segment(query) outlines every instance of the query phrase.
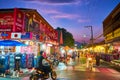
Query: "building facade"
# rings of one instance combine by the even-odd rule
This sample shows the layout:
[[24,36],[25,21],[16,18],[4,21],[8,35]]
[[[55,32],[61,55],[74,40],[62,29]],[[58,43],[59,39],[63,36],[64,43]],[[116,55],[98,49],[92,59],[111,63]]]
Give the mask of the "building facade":
[[[40,51],[40,49],[42,49],[44,48],[41,48],[42,44],[46,46],[54,46],[58,45],[58,33],[43,17],[36,11],[38,10],[32,9],[19,8],[15,8],[13,9],[0,9],[0,34],[1,34],[0,38],[1,40],[4,39],[9,39],[18,40],[22,42],[27,43],[29,45],[33,45],[33,44],[37,46],[40,45],[39,48],[36,53]],[[47,50],[46,52],[50,53],[50,47],[48,52]],[[46,49],[46,48],[44,49],[45,51]],[[32,50],[35,51],[37,50]]]
[[110,45],[108,46],[113,50],[117,49],[118,50],[120,51],[120,47],[119,49],[120,45],[120,2],[113,10],[105,19],[103,22],[103,32],[105,39],[105,43]]

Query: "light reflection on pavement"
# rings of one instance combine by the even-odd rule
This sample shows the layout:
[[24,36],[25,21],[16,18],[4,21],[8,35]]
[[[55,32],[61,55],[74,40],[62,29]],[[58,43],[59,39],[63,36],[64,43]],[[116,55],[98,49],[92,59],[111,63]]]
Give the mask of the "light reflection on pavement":
[[[86,69],[86,65],[82,65],[80,64],[76,66],[75,66],[74,70],[72,66],[68,66],[67,69],[63,70],[56,70],[57,74],[57,78],[58,76],[57,80],[120,80],[120,75],[119,77],[120,73],[114,70],[109,68],[99,67],[93,67],[93,71],[90,71]],[[30,79],[27,77],[26,77],[26,79],[25,78],[21,80],[26,80]],[[52,79],[48,79],[46,80],[50,80]]]
[[[93,67],[92,71],[90,71],[86,69],[86,65],[84,64],[80,64],[76,65],[74,68],[71,66],[67,66],[67,69],[63,70],[60,70],[56,69],[57,75],[57,80],[120,80],[120,73],[115,70],[109,68],[103,67],[99,66],[101,67]],[[19,79],[10,79],[6,78],[8,79],[2,78],[0,78],[0,80],[21,80]],[[29,80],[29,76],[22,78],[22,80]],[[49,79],[46,80],[53,80],[49,78]]]

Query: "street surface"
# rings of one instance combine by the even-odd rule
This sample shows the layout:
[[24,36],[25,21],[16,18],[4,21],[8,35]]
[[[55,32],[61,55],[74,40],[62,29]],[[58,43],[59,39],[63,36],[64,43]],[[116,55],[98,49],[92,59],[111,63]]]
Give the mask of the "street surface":
[[[77,64],[74,68],[72,66],[68,66],[66,70],[56,70],[57,74],[57,80],[120,80],[120,73],[118,71],[105,67],[101,66],[97,67],[93,67],[92,71],[91,71],[87,69],[86,68],[86,64],[81,64],[80,62],[78,63]],[[25,76],[27,77],[19,78],[2,78],[1,76],[0,80],[29,80],[29,76]],[[53,80],[51,79],[46,79],[49,80]]]

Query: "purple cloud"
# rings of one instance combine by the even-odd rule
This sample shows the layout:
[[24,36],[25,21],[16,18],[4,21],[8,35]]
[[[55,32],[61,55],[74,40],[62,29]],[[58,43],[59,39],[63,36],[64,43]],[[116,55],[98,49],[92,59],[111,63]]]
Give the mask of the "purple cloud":
[[42,12],[46,14],[49,14],[50,15],[52,19],[75,19],[80,17],[80,15],[67,13],[63,12],[61,12],[57,10],[53,9],[55,10],[50,9],[52,10],[48,9],[50,10],[43,9]]
[[42,3],[47,4],[51,5],[50,4],[54,5],[58,5],[71,4],[78,4],[82,1],[80,0],[22,0],[25,1],[32,1],[30,2],[36,1]]
[[47,10],[48,9],[43,9],[42,12],[48,14],[61,14],[61,12],[54,9],[49,10],[51,9]]
[[63,13],[62,15],[58,15],[52,16],[52,18],[59,19],[64,19],[62,18],[67,19],[73,19],[74,17],[74,15],[65,14],[65,16]]

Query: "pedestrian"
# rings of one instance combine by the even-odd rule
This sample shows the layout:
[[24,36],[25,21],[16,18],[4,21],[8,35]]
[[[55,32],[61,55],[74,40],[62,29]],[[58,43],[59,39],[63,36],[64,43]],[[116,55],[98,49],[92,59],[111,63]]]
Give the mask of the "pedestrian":
[[79,63],[80,53],[79,51],[77,55],[78,59],[78,61]]
[[96,58],[95,56],[96,61],[96,65],[99,66],[100,64],[100,56],[97,52]]
[[73,52],[72,54],[72,58],[75,62],[76,56],[76,52]]
[[92,71],[93,69],[93,54],[91,53],[87,53],[86,58],[86,66],[87,70]]
[[75,68],[75,64],[76,64],[74,60],[70,57],[70,59],[68,63],[68,66],[72,66],[73,70]]

